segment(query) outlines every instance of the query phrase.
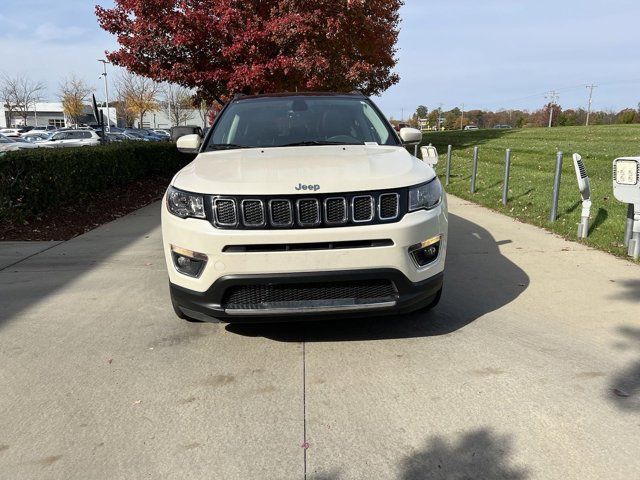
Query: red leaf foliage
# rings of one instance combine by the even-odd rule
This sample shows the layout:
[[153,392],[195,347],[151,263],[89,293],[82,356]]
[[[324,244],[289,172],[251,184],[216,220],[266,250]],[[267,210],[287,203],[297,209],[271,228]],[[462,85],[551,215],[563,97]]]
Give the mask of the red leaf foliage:
[[116,0],[114,8],[95,7],[100,27],[117,36],[120,49],[107,55],[111,61],[135,73],[160,81],[166,81],[197,89],[202,98],[217,99],[235,93],[254,93],[305,90],[349,91],[357,89],[367,94],[378,94],[399,81],[399,76],[391,71],[396,64],[396,43],[399,31],[399,10],[404,0]]

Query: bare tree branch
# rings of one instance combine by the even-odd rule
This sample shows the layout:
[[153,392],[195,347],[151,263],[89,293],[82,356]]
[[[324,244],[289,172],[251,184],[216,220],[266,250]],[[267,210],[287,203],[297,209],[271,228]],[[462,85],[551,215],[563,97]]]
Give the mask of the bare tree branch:
[[127,121],[127,126],[133,124],[133,119],[138,118],[140,123],[139,127],[142,128],[144,116],[147,112],[152,111],[158,108],[158,104],[157,97],[159,89],[159,85],[150,79],[124,71],[118,78],[115,85],[119,103],[121,104],[121,108],[125,113],[125,118]]
[[29,112],[35,109],[35,104],[42,99],[42,95],[46,88],[45,82],[31,80],[28,76],[20,75],[10,76],[3,73],[0,77],[0,93],[1,99],[5,108],[9,113],[9,124],[15,111],[23,120],[23,124],[26,126]]
[[169,119],[172,126],[184,124],[191,118],[191,114],[193,110],[193,92],[187,88],[177,85],[171,84],[167,84],[162,88],[163,98],[160,104],[162,109]]
[[93,88],[88,85],[85,81],[72,74],[59,86],[59,96],[63,105],[65,115],[71,119],[76,125],[84,114],[85,110],[85,102],[88,96],[93,92]]

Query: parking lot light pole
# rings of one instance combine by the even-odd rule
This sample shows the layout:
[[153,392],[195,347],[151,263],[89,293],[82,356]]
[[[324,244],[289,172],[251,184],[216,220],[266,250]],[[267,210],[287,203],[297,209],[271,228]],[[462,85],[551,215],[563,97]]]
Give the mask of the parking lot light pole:
[[105,85],[106,108],[107,112],[107,121],[106,132],[110,132],[110,117],[109,100],[108,85],[106,65],[110,63],[106,60],[99,59],[98,61],[103,64],[104,71],[102,75],[104,79]]

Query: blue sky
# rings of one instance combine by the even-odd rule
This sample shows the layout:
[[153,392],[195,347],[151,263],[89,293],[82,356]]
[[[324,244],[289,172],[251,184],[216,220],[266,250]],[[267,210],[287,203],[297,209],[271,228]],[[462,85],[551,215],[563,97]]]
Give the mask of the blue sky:
[[[554,89],[558,90],[563,108],[586,106],[588,92],[584,85],[595,83],[594,108],[619,109],[627,106],[636,107],[640,99],[640,4],[637,0],[555,0],[474,0],[439,1],[407,0],[402,15],[398,70],[402,80],[376,100],[387,115],[399,118],[403,109],[407,116],[420,103],[435,109],[441,102],[445,109],[466,104],[466,109],[537,108],[545,102],[544,92]],[[97,96],[102,96],[103,87],[98,77],[101,70],[97,60],[105,51],[116,48],[115,40],[98,28],[93,12],[94,0],[0,0],[0,71],[23,73],[48,82],[50,99],[54,100],[60,80],[73,71],[96,87]],[[100,0],[100,5],[110,5],[112,0]]]

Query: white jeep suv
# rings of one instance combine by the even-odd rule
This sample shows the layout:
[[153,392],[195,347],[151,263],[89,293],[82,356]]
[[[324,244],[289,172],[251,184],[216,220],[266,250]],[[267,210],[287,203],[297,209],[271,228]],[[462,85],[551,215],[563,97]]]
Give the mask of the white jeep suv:
[[404,313],[432,307],[439,301],[443,281],[448,225],[446,198],[434,169],[409,153],[404,146],[420,142],[421,132],[405,127],[398,135],[370,99],[360,94],[295,93],[235,97],[223,108],[204,140],[196,134],[179,138],[179,150],[199,153],[197,158],[174,176],[162,205],[162,232],[173,307],[180,318],[232,322],[321,318],[332,316]]

